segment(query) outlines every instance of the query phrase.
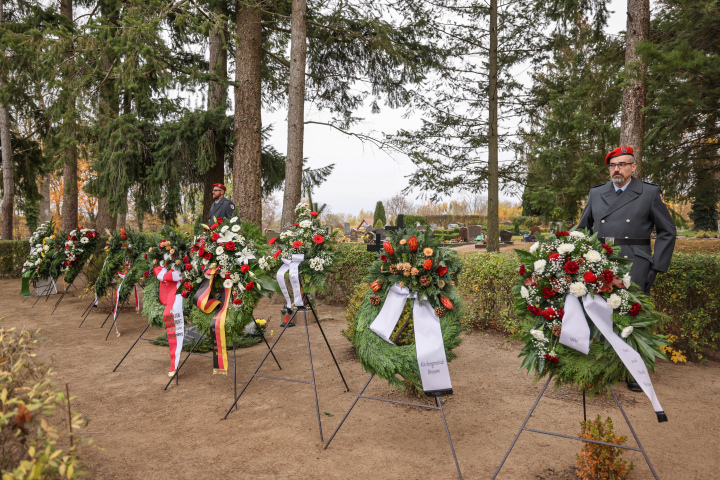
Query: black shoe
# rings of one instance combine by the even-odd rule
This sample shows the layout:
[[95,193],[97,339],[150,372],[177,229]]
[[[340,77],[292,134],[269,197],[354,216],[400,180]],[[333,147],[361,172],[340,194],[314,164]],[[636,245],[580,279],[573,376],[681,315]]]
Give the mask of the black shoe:
[[629,380],[626,380],[627,386],[627,387],[630,391],[637,392],[641,392],[643,391],[639,384],[637,382]]
[[283,328],[287,325],[288,329],[290,327],[294,327],[295,325],[294,323],[290,322],[288,323],[290,324],[286,323],[282,323],[279,325],[282,329]]

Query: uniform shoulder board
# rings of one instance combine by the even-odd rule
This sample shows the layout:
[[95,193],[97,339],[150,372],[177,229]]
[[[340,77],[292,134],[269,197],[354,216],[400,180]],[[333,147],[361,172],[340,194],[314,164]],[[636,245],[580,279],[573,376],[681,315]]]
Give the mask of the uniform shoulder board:
[[646,181],[643,181],[643,183],[650,185],[656,186],[660,186],[658,184]]
[[595,185],[592,187],[590,188],[595,188],[600,187],[606,184],[604,183],[599,184]]

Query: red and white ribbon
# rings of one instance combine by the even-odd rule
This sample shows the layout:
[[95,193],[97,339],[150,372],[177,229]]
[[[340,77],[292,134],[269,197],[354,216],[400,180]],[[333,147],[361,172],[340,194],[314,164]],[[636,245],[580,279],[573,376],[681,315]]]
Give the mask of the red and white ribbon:
[[166,268],[158,266],[153,269],[153,272],[160,281],[159,294],[160,303],[165,306],[163,317],[166,327],[171,360],[171,364],[169,375],[173,375],[178,367],[183,344],[184,334],[183,297],[176,293],[178,287],[178,283],[182,281],[182,275],[176,270],[167,270]]

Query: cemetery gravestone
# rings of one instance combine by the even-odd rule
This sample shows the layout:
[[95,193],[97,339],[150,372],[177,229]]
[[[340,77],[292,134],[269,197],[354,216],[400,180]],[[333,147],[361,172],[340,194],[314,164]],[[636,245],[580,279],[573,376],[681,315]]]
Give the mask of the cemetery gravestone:
[[511,232],[507,230],[503,230],[501,231],[500,232],[500,238],[501,242],[509,244],[512,244],[512,232]]
[[482,226],[480,225],[472,225],[468,227],[468,236],[470,240],[475,240],[478,236],[482,235]]
[[344,232],[345,236],[349,236],[350,234],[350,228],[349,223],[345,222],[344,225]]
[[350,230],[350,241],[353,242],[357,242],[358,240],[358,234],[357,230],[353,228],[353,229]]
[[468,228],[463,226],[464,227],[460,227],[459,232],[459,237],[463,239],[464,242],[468,242],[469,240],[469,232]]

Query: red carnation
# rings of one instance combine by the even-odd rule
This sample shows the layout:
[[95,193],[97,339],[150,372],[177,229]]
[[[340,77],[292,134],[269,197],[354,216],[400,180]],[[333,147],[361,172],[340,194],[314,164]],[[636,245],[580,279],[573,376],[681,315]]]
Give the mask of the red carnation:
[[302,245],[303,244],[302,241],[298,240],[294,242],[293,241],[292,247],[296,249],[300,248]]
[[189,292],[186,290],[185,290],[181,292],[181,296],[184,298],[188,298],[189,296]]
[[238,305],[242,304],[242,299],[238,298],[237,298],[233,300],[233,304]]
[[204,257],[204,259],[208,260],[208,261],[212,259],[212,254],[209,252],[205,252]]
[[551,363],[557,363],[559,362],[559,358],[554,356],[552,356],[549,354],[545,354],[544,359],[545,357],[545,360]]
[[315,211],[311,212],[310,211],[310,216],[314,217],[320,214],[317,212],[313,212]]
[[210,228],[210,229],[214,229],[217,228],[218,224],[219,223],[215,223],[211,225]]
[[150,275],[149,271],[145,271],[143,275],[144,275],[145,278],[149,278],[150,276]]
[[144,255],[144,259],[147,259],[148,256],[146,252]]
[[609,245],[605,244],[601,244],[601,247],[607,251],[608,255],[612,255],[613,254],[613,250]]
[[521,265],[518,272],[520,276],[524,276],[526,272],[526,268],[524,264],[521,264]]
[[87,231],[86,236],[88,239],[92,239],[93,237],[93,232],[88,232]]
[[183,286],[185,289],[186,290],[192,290],[193,286],[192,283],[188,282],[185,282],[183,285]]
[[273,238],[268,241],[268,245],[273,245],[275,242],[276,244],[277,238],[275,237]]
[[204,247],[200,247],[198,251],[198,256],[203,257],[204,257],[205,252],[205,248]]
[[635,316],[639,314],[641,312],[642,308],[641,304],[637,302],[633,302],[629,313],[631,316]]
[[603,273],[603,277],[604,283],[610,283],[613,281],[614,277],[614,276],[613,272],[609,270],[605,270]]
[[252,282],[248,282],[245,286],[246,291],[250,291],[254,289],[255,287],[255,283],[251,281]]
[[190,271],[192,269],[192,265],[189,263],[185,263],[185,267],[186,271]]
[[549,256],[549,260],[554,261],[560,260],[559,259],[560,256],[558,252],[554,253]]
[[579,270],[579,265],[574,261],[570,261],[566,262],[563,268],[568,274],[576,274]]
[[556,236],[559,237],[565,236],[569,236],[569,232],[567,231],[560,231],[556,233]]
[[272,257],[276,259],[277,258],[281,255],[281,250],[277,250]]
[[319,245],[320,244],[324,242],[324,237],[321,235],[315,235],[313,238],[313,242],[314,242]]
[[534,305],[528,305],[528,310],[535,316],[541,315],[540,314],[541,310],[538,307]]
[[440,266],[436,268],[436,272],[440,277],[444,276],[447,272],[448,268],[444,266]]
[[221,217],[221,219],[220,217],[217,221],[218,224],[222,224],[224,220],[225,219]]
[[246,274],[250,269],[249,265],[243,264],[240,268],[241,273]]
[[189,263],[190,260],[188,256],[184,256],[182,259],[183,263]]
[[291,226],[293,227],[298,227],[299,225],[299,223],[296,223]]
[[211,237],[213,242],[217,242],[217,241],[220,237],[221,236],[217,233],[213,233]]
[[231,276],[229,272],[227,273],[226,273],[224,278],[226,279],[230,279]]
[[547,286],[543,288],[542,293],[545,299],[550,299],[554,297],[555,297],[556,293],[551,287]]
[[541,314],[547,321],[551,320],[555,317],[556,313],[554,309],[552,307],[548,307],[547,309],[540,312],[540,316]]
[[225,245],[226,250],[231,251],[233,251],[235,248],[235,246],[234,242],[230,241],[227,241]]
[[595,274],[591,271],[586,271],[583,277],[585,283],[593,283],[597,281],[597,278]]
[[381,261],[386,262],[387,262],[388,257],[386,256],[388,255],[382,254],[380,257]]

